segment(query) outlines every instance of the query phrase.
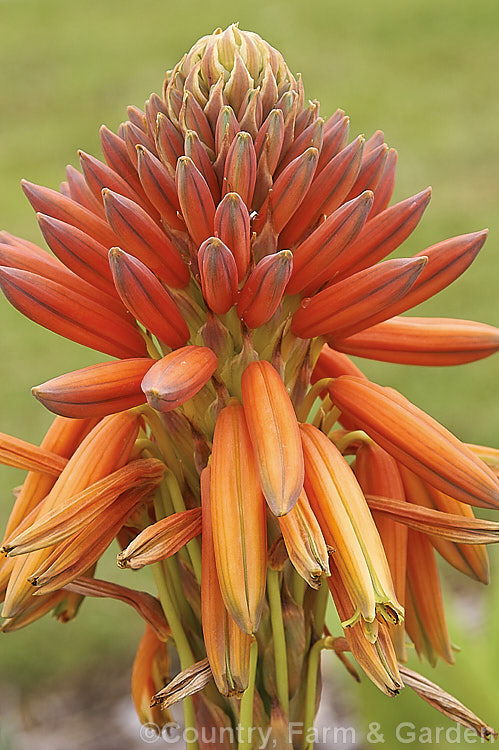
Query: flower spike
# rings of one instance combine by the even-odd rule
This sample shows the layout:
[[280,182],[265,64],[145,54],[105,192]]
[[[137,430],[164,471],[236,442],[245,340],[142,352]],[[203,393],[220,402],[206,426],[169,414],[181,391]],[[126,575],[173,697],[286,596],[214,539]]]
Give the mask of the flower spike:
[[[328,119],[277,51],[256,34],[232,25],[201,38],[166,75],[161,93],[150,93],[143,107],[129,106],[116,134],[101,126],[102,160],[79,150],[82,172],[68,165],[58,191],[22,182],[50,251],[0,230],[0,285],[13,306],[42,326],[112,358],[50,379],[32,392],[56,417],[40,446],[0,434],[0,460],[29,471],[15,498],[0,551],[0,598],[4,599],[2,632],[15,631],[51,612],[62,623],[74,618],[84,597],[114,598],[133,606],[147,624],[133,667],[132,691],[139,719],[167,732],[170,704],[183,700],[186,735],[196,729],[200,747],[217,737],[221,748],[250,747],[254,731],[288,749],[293,726],[302,726],[293,744],[311,747],[320,687],[320,652],[331,648],[357,680],[346,650],[386,696],[401,691],[404,680],[438,710],[491,738],[494,732],[452,697],[396,663],[406,659],[406,634],[420,655],[452,661],[434,550],[458,571],[486,583],[489,573],[486,545],[499,541],[499,523],[475,517],[471,505],[499,509],[499,449],[465,444],[395,391],[371,383],[353,360],[358,356],[395,363],[442,366],[476,361],[499,350],[499,330],[475,321],[400,316],[453,282],[470,265],[484,243],[486,231],[446,239],[409,258],[390,258],[416,228],[430,200],[430,187],[391,206],[398,157],[381,130],[349,140],[349,119],[340,108]],[[151,565],[158,597],[93,578],[98,559],[115,540],[121,577],[132,578],[131,570]],[[338,635],[329,632],[331,603],[342,623]],[[182,672],[168,674],[178,655]]]

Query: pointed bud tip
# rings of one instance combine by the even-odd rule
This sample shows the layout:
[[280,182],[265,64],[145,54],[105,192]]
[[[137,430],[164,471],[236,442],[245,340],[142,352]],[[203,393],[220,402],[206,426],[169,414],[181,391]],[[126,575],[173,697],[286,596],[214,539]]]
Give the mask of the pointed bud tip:
[[118,259],[124,254],[122,250],[118,247],[115,246],[110,248],[108,255],[110,261],[116,259]]

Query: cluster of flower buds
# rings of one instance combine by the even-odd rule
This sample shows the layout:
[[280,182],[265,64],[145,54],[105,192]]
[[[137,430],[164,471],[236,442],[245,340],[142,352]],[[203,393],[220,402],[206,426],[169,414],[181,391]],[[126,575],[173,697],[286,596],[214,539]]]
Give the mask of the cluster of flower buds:
[[[4,630],[16,630],[52,610],[62,621],[72,618],[84,596],[112,597],[133,606],[147,624],[133,668],[132,691],[141,721],[167,724],[170,704],[183,699],[188,726],[269,728],[284,748],[287,722],[303,721],[305,748],[317,704],[319,651],[331,647],[352,672],[345,650],[383,692],[393,697],[406,683],[443,711],[485,733],[493,731],[437,687],[403,668],[406,635],[429,661],[454,661],[443,609],[435,551],[465,574],[484,582],[489,578],[485,544],[499,541],[499,524],[475,518],[471,506],[499,509],[498,451],[465,444],[397,392],[370,382],[347,355],[415,365],[453,365],[480,359],[499,349],[499,330],[484,324],[460,320],[405,317],[400,315],[450,284],[470,265],[487,238],[484,231],[445,240],[409,258],[385,260],[414,230],[431,198],[429,188],[390,206],[398,154],[384,143],[383,132],[349,141],[349,119],[340,109],[325,121],[315,100],[306,103],[301,79],[293,76],[279,53],[255,34],[231,26],[201,39],[167,76],[162,95],[152,94],[143,111],[133,106],[116,134],[101,127],[103,161],[80,151],[81,172],[69,166],[59,192],[26,182],[22,183],[51,253],[6,232],[0,233],[0,284],[9,301],[23,314],[56,333],[114,358],[33,387],[35,398],[57,415],[40,447],[3,435],[0,439],[0,461],[29,470],[6,527],[0,571]],[[124,571],[151,566],[159,598],[95,578],[98,558],[115,538],[120,546],[118,564]],[[182,672],[171,681],[168,645],[177,649]],[[328,606],[337,608],[341,635],[332,638]]]

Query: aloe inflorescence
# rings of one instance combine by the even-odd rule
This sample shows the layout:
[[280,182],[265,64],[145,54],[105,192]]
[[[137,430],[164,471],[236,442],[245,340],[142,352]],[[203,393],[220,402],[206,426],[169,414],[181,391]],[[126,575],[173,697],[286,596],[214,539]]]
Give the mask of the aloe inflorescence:
[[[396,391],[369,381],[349,355],[411,365],[455,365],[483,358],[499,349],[499,330],[471,321],[401,315],[452,283],[473,261],[486,239],[486,230],[444,240],[411,257],[385,260],[414,231],[430,199],[430,188],[390,206],[398,154],[384,143],[383,132],[349,141],[349,119],[341,109],[325,120],[316,101],[306,101],[301,78],[293,76],[280,53],[255,34],[232,26],[201,39],[166,76],[162,95],[151,94],[143,111],[133,106],[116,134],[101,127],[103,161],[80,151],[81,172],[69,166],[59,192],[27,182],[22,183],[51,252],[5,232],[0,233],[0,285],[14,308],[44,327],[113,358],[34,386],[33,395],[56,416],[39,447],[3,434],[0,440],[0,461],[29,471],[15,500],[4,538],[0,574],[5,631],[17,630],[51,611],[62,621],[73,618],[84,596],[111,597],[132,605],[147,623],[132,672],[132,692],[140,719],[161,728],[170,721],[168,706],[183,699],[187,726],[228,729],[218,747],[251,747],[250,727],[271,731],[281,747],[309,747],[319,692],[319,651],[332,648],[352,672],[351,658],[386,695],[395,696],[406,684],[438,709],[488,738],[495,733],[462,704],[405,666],[407,641],[430,662],[455,660],[445,620],[435,551],[468,577],[488,582],[487,544],[499,540],[499,524],[475,518],[472,506],[499,509],[498,451],[464,443]],[[123,585],[98,579],[98,559],[116,538]],[[134,590],[131,569],[151,566],[158,596]],[[334,633],[328,613],[335,608],[341,622]]]

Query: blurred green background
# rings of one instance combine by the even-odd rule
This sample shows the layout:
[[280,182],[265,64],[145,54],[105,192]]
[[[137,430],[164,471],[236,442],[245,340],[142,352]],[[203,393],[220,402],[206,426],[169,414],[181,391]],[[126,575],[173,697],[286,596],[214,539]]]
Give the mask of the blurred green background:
[[[420,309],[424,314],[471,318],[499,325],[498,283],[499,263],[499,88],[499,6],[496,0],[462,3],[455,0],[383,0],[346,3],[333,0],[260,0],[240,4],[224,0],[197,2],[110,0],[0,0],[0,227],[40,243],[35,217],[18,184],[22,177],[57,188],[68,162],[77,166],[77,148],[99,155],[98,127],[103,123],[115,131],[129,103],[141,106],[150,93],[161,89],[164,71],[172,66],[197,38],[234,21],[257,32],[282,51],[292,70],[302,72],[307,96],[321,100],[321,114],[327,116],[340,106],[351,116],[351,136],[383,128],[387,142],[399,150],[397,200],[433,185],[433,199],[420,226],[402,250],[407,255],[452,235],[490,227],[490,237],[478,259],[465,276]],[[88,600],[74,623],[63,626],[50,619],[17,634],[0,636],[0,688],[31,697],[40,691],[77,683],[82,675],[119,676],[128,672],[142,625],[119,604]],[[498,556],[492,548],[493,584],[487,589],[457,578],[443,565],[453,641],[462,647],[455,668],[421,669],[471,706],[489,723],[499,725],[497,698],[499,666],[499,574]],[[58,374],[99,360],[101,355],[67,342],[25,320],[2,299],[0,303],[0,430],[38,442],[50,419],[29,393],[30,387]],[[498,361],[493,359],[454,369],[424,369],[365,363],[365,370],[380,382],[393,385],[467,441],[499,445]],[[359,690],[334,664],[341,702],[349,713],[354,699],[360,723],[378,722],[390,746],[397,746],[393,730],[398,721],[412,721],[416,726],[451,725],[408,691],[390,701],[365,681]],[[22,473],[0,467],[0,514],[5,520],[11,501],[11,488],[22,481]],[[104,573],[129,584],[131,573],[115,571],[110,553]]]

